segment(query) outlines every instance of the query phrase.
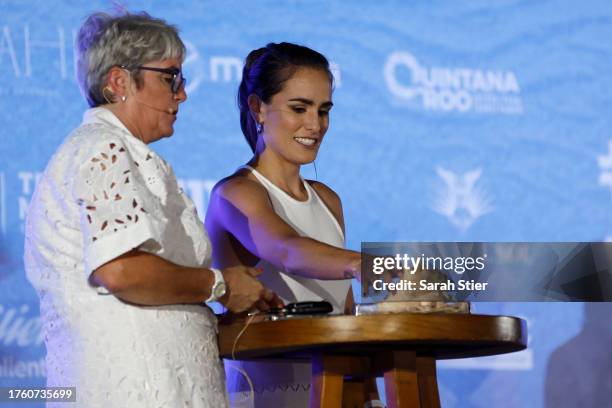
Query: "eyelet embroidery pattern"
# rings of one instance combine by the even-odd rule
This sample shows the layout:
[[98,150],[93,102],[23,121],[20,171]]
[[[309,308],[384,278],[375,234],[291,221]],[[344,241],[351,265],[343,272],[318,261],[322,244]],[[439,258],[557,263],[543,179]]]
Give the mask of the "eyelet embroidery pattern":
[[[159,240],[160,246],[145,244],[140,249],[155,253],[173,262],[184,265],[209,266],[209,261],[203,262],[211,256],[210,242],[192,202],[180,189],[170,166],[144,145],[139,145],[128,148],[126,141],[111,137],[100,141],[80,170],[76,190],[77,203],[81,207],[87,232],[85,239],[94,244],[105,238],[143,222],[154,226],[161,236],[155,238]],[[190,245],[175,245],[179,237],[188,241]],[[182,222],[172,222],[168,220],[179,220]]]
[[[137,192],[138,188],[131,178],[139,176],[133,174],[130,164],[130,160],[134,167],[140,167],[138,161],[132,161],[124,146],[119,146],[116,142],[107,142],[106,151],[101,151],[89,160],[89,173],[85,179],[85,183],[91,190],[89,198],[78,198],[79,205],[85,205],[86,218],[90,226],[91,235],[90,239],[93,243],[106,233],[111,231],[115,233],[122,229],[126,229],[129,225],[138,223],[143,214],[148,214],[146,209],[133,193]],[[110,213],[100,212],[97,207],[112,208]],[[154,184],[154,177],[148,176],[147,184]]]

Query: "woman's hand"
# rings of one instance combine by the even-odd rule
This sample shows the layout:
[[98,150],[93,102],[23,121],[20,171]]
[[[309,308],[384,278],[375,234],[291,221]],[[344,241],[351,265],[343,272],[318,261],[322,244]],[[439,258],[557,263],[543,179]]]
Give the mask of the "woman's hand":
[[356,279],[361,283],[361,273],[362,255],[358,253],[354,253],[351,257],[346,268],[345,273],[346,278],[351,278]]
[[222,304],[233,313],[238,313],[250,310],[255,308],[263,311],[267,311],[271,308],[280,307],[284,306],[282,300],[273,292],[263,286],[256,278],[262,271],[258,269],[240,265],[223,269],[222,271],[227,287],[227,291],[225,295],[218,300]]

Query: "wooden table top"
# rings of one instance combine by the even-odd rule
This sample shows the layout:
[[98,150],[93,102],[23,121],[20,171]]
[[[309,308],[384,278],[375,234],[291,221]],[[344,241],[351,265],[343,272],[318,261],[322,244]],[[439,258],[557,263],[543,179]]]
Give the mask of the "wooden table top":
[[[527,331],[525,321],[519,318],[507,316],[461,314],[432,314],[398,313],[354,316],[350,315],[338,315],[290,319],[275,321],[253,321],[236,342],[234,356],[238,359],[296,357],[322,352],[332,352],[336,354],[361,355],[388,350],[408,350],[441,359],[474,357],[508,353],[525,349],[527,344]],[[236,338],[245,325],[246,321],[238,321],[219,325],[219,344],[221,357],[231,358]]]

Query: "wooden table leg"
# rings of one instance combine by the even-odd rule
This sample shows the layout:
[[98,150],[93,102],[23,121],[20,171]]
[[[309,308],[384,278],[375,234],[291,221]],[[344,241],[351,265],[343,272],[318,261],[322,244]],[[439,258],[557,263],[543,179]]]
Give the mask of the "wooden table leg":
[[[310,402],[310,408],[362,408],[366,402],[378,397],[374,376],[377,372],[384,374],[385,386],[385,392],[388,408],[440,408],[440,402],[437,382],[435,357],[417,356],[415,352],[405,351],[391,351],[379,354],[370,365],[368,358],[353,356],[315,355],[312,359],[312,380]],[[350,381],[344,381],[345,376],[353,377]]]
[[[376,391],[375,380],[367,379],[370,360],[366,357],[352,356],[322,355],[312,356],[312,370],[310,404],[310,408],[334,408],[358,406],[362,408],[369,395]],[[354,381],[344,382],[344,376],[349,376]]]
[[438,388],[436,370],[436,362],[434,357],[426,357],[416,356],[416,364],[418,377],[418,381],[421,404],[423,407],[432,408],[441,408]]
[[383,353],[380,357],[385,360],[380,362],[385,368],[383,369],[384,375],[386,400],[388,408],[421,408],[417,369],[416,352],[400,351],[393,351],[391,352]]
[[366,402],[370,401],[376,401],[380,400],[380,397],[378,391],[376,380],[376,376],[372,375],[369,372],[368,375],[364,380],[364,393]]
[[343,385],[342,408],[363,408],[366,400],[366,396],[365,385],[362,381],[345,381]]
[[342,408],[364,408],[367,402],[377,401],[379,400],[379,396],[375,377],[371,376],[368,372],[364,372],[361,376],[354,377],[349,380],[345,378],[343,386]]
[[385,381],[385,391],[388,408],[440,408],[440,402],[437,382],[435,357],[419,356],[414,352],[406,351],[390,351],[379,354],[373,363],[373,373],[383,373]]
[[333,356],[323,355],[319,355],[312,356],[311,394],[310,392],[310,408],[341,408],[343,389],[344,372],[341,368],[342,362]]

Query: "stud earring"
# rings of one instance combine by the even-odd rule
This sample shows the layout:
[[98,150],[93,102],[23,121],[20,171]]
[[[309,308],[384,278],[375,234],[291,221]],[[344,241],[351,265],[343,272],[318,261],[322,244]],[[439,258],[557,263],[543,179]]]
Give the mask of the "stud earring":
[[121,101],[124,102],[128,99],[127,98],[124,94],[124,96],[121,96]]

